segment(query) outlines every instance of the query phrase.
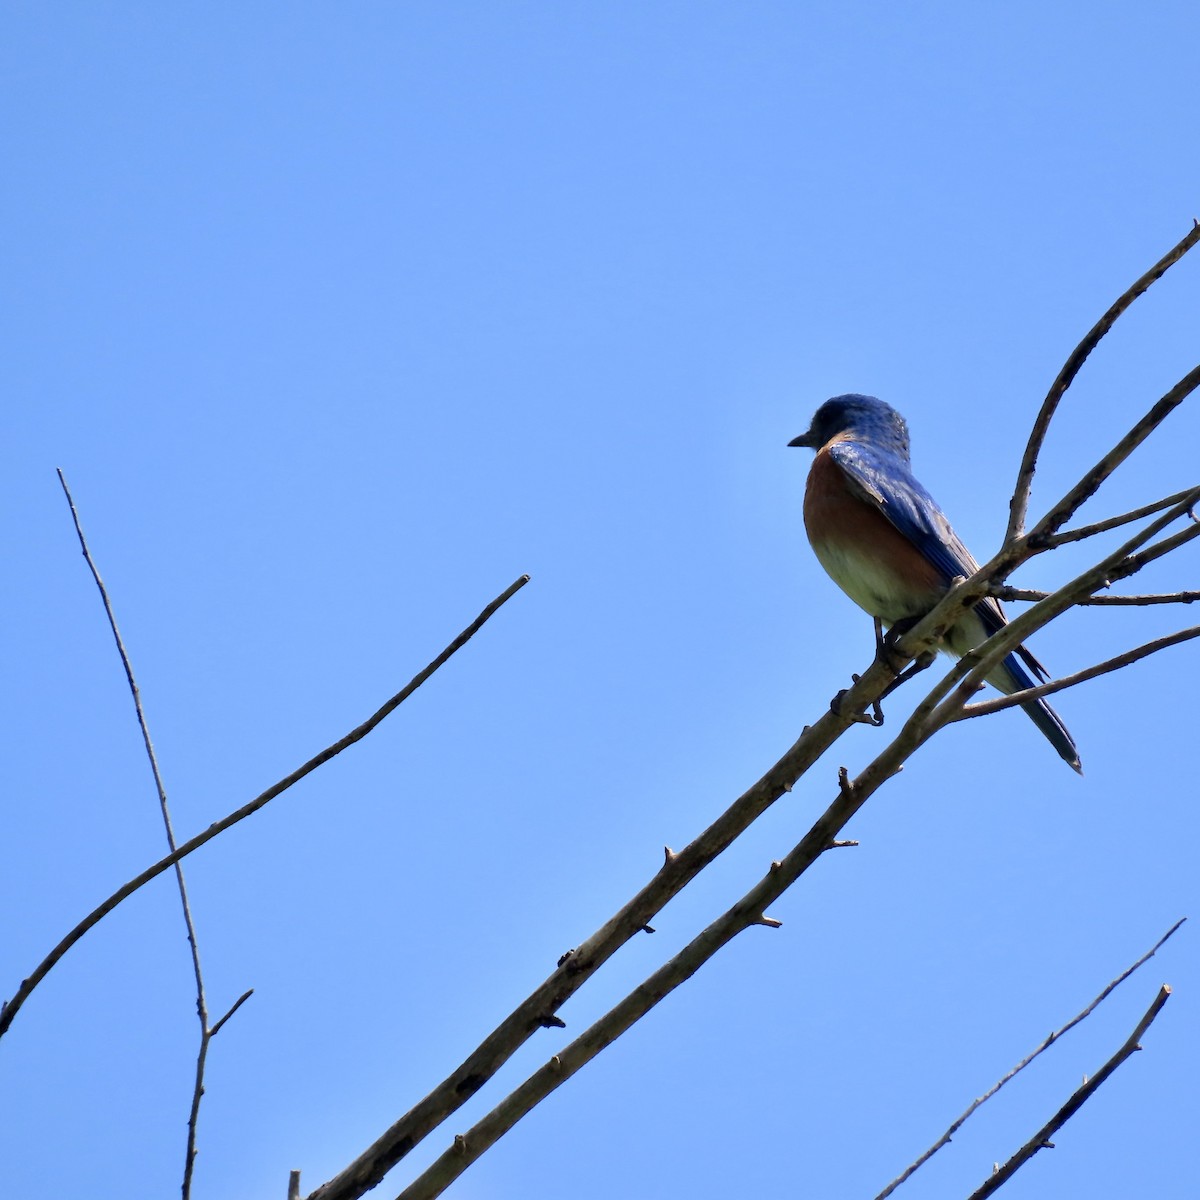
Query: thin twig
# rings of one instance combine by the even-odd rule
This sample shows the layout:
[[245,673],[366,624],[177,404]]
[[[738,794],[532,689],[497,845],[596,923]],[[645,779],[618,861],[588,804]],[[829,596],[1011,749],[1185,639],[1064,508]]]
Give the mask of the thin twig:
[[936,1141],[881,1192],[874,1199],[885,1200],[918,1169],[937,1152],[951,1141],[953,1136],[977,1110],[1054,1043],[1093,1012],[1118,986],[1131,976],[1152,957],[1181,926],[1187,918],[1181,918],[1140,958],[1114,979],[1080,1012],[1063,1026],[1047,1036],[1043,1042],[981,1096],[974,1100],[967,1108]]
[[1072,543],[1122,526],[1177,504],[1189,496],[1194,496],[1196,491],[1194,487],[1179,492],[1131,511],[1072,530],[1058,532],[1047,539],[1048,545],[1057,546]]
[[[1090,595],[1115,577],[1126,577],[1155,559],[1200,535],[1200,525],[1192,525],[1143,550],[1143,545],[1175,520],[1186,505],[1185,501],[1160,516],[1096,564],[1005,625],[980,646],[963,657],[931,691],[910,717],[905,728],[912,726],[918,744],[922,744],[940,727],[955,720],[993,669],[1006,655],[1084,596]],[[985,567],[956,591],[965,589],[990,570]],[[922,629],[918,626],[910,637]]]
[[215,1037],[220,1030],[247,1000],[253,995],[254,989],[249,989],[239,997],[230,1008],[211,1028],[209,1032],[210,1038]]
[[[1078,483],[1074,485],[1029,533],[1006,542],[996,554],[969,578],[956,582],[934,609],[893,645],[897,656],[910,659],[938,644],[948,629],[1013,571],[1032,557],[1051,548],[1050,539],[1112,472],[1200,382],[1200,366],[1169,391]],[[1134,554],[1153,536],[1191,510],[1200,499],[1200,487],[1183,492],[1178,503],[1101,562],[1093,586],[1083,593],[1071,588],[1072,599],[1061,607],[1068,607],[1117,580],[1129,576],[1148,563],[1192,539],[1200,528],[1196,522],[1141,554]],[[1021,640],[1041,626],[1029,623]],[[1049,596],[1063,596],[1064,588]],[[1007,627],[989,641],[1006,633]]]
[[[83,531],[76,505],[62,470],[58,469],[57,474],[68,505],[83,555],[99,592],[135,707],[135,711],[156,789],[169,850],[173,853],[177,848],[165,785],[150,734],[131,660],[123,641],[110,598]],[[190,1200],[197,1146],[196,1142],[200,1104],[204,1091],[204,1076],[208,1045],[213,1032],[209,1027],[207,1003],[196,932],[182,865],[176,861],[174,867],[191,958],[196,991],[196,1010],[200,1026],[200,1040],[197,1054],[193,1093],[190,1104],[181,1200]]]
[[151,880],[226,830],[257,811],[296,783],[372,731],[472,637],[495,612],[529,581],[529,575],[523,575],[487,605],[470,625],[408,683],[365,721],[245,805],[219,820],[123,885],[73,928],[22,983],[12,998],[0,1008],[0,1037],[6,1032],[15,1016],[34,989],[75,943],[117,906]]
[[[1036,549],[1050,548],[1061,527],[1100,487],[1112,474],[1200,384],[1200,364],[1186,374],[1143,415],[1128,431],[1035,526],[1028,538],[1029,544]],[[1183,512],[1190,511],[1191,503],[1184,506]]]
[[1016,1153],[967,1199],[982,1200],[992,1195],[1022,1166],[1043,1148],[1052,1148],[1051,1136],[1069,1120],[1120,1065],[1140,1049],[1140,1040],[1165,1004],[1171,993],[1171,987],[1163,984],[1152,1004],[1127,1040],[1099,1071],[1078,1088],[1056,1114],[1023,1145]]
[[1039,454],[1058,404],[1092,351],[1126,309],[1200,240],[1200,224],[1194,224],[1193,228],[1165,255],[1123,293],[1103,315],[1072,352],[1052,384],[1035,420],[1020,466],[1010,506],[1010,517],[1004,540],[1008,544],[1023,534],[1033,480]]
[[1200,626],[1194,626],[1148,642],[1114,657],[1064,677],[1007,695],[966,705],[952,720],[966,719],[983,716],[1050,695],[1122,668],[1154,653],[1200,636]]
[[[1157,593],[1137,595],[1098,594],[1082,598],[1076,602],[1080,606],[1146,606],[1166,604],[1189,604],[1200,601],[1200,591],[1183,591],[1174,593]],[[1035,602],[1047,598],[1051,593],[1041,590],[1018,588],[1005,585],[991,588],[988,593],[997,599],[1008,602]]]

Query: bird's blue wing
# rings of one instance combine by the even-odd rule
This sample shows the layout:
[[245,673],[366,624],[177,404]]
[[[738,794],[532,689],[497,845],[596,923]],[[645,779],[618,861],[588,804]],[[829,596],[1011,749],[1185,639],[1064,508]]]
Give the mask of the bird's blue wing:
[[944,513],[899,457],[859,442],[847,440],[834,442],[828,449],[831,456],[842,470],[859,497],[876,507],[900,533],[904,535],[942,575],[947,583],[956,576],[971,576],[978,568],[976,561],[955,533]]
[[[971,576],[980,566],[954,531],[944,513],[926,490],[911,473],[906,462],[894,455],[859,442],[846,440],[834,442],[827,448],[859,498],[875,506],[900,533],[904,535],[942,575],[947,584],[957,576]],[[998,600],[986,598],[974,607],[989,636],[1007,623]],[[1023,644],[1013,651],[1043,681],[1049,678],[1048,671]],[[1024,675],[1011,654],[1005,661],[1021,688],[1032,684]]]

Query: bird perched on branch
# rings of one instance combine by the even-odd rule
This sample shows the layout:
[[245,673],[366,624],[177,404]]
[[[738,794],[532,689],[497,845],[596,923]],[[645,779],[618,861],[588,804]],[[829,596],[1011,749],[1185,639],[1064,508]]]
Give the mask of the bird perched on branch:
[[[951,527],[944,513],[911,472],[908,429],[900,413],[872,396],[848,394],[828,399],[815,413],[809,430],[788,444],[817,451],[808,478],[803,511],[808,540],[825,571],[852,600],[886,627],[915,621],[932,610],[957,577],[970,577],[979,566]],[[958,658],[976,648],[1008,622],[997,599],[984,598],[946,633],[942,648]],[[1044,683],[1049,673],[1027,648],[1018,646],[987,677],[987,681],[1006,695],[1035,686],[1022,662]],[[1034,699],[1020,705],[1069,766],[1082,773],[1076,745],[1059,716],[1043,699]]]

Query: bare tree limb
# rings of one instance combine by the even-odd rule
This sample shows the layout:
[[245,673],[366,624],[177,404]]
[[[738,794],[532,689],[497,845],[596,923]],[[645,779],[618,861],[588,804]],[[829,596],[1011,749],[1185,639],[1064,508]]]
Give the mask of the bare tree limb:
[[[1171,410],[1162,406],[1167,399],[1179,404],[1187,393],[1180,383],[1150,411],[1030,532],[1005,545],[970,578],[957,581],[934,608],[890,647],[900,660],[909,660],[940,644],[942,638],[964,613],[1000,584],[1007,575],[1030,558],[1049,549],[1048,540],[1087,498],[1089,481],[1097,488],[1096,476],[1107,477],[1119,462],[1117,455],[1146,424],[1149,417],[1157,413],[1156,424]],[[1028,620],[1029,612],[1016,618],[1024,631],[1015,642],[1009,633],[1012,622],[987,643],[1013,648],[1060,612],[1116,581],[1129,576],[1147,564],[1192,539],[1200,529],[1199,523],[1168,537],[1149,550],[1141,551],[1147,541],[1190,510],[1200,499],[1200,487],[1181,493],[1179,502],[1070,585],[1070,598],[1061,603],[1067,589],[1048,594],[1031,613],[1054,597],[1055,613],[1044,609],[1045,620]],[[1074,585],[1086,578],[1094,579],[1092,586],[1081,592]],[[1200,367],[1191,381],[1187,392],[1200,383]],[[1143,438],[1152,430],[1152,425],[1141,434]],[[1002,654],[989,660],[992,666]]]
[[[1160,398],[1071,490],[1037,524],[1027,539],[1035,549],[1049,548],[1055,535],[1061,527],[1100,487],[1133,452],[1200,384],[1200,364],[1191,370]],[[1194,233],[1200,233],[1198,226]]]
[[1058,532],[1047,539],[1048,545],[1057,546],[1072,543],[1119,527],[1173,506],[1190,496],[1195,496],[1196,488],[1189,488],[1131,511],[1072,530]]
[[1093,1012],[1116,988],[1149,961],[1187,919],[1182,917],[1145,954],[1109,983],[1085,1008],[1059,1029],[1048,1035],[1042,1043],[1015,1066],[985,1093],[973,1101],[942,1135],[939,1139],[912,1163],[874,1199],[885,1200],[917,1170],[937,1152],[950,1142],[953,1136],[977,1110],[1054,1043]]
[[[131,660],[121,636],[109,595],[83,532],[79,515],[63,471],[58,469],[57,474],[68,505],[83,555],[99,592],[133,700],[135,711],[156,789],[169,850],[173,853],[177,848],[165,785],[151,738]],[[196,1010],[200,1026],[200,1036],[189,1115],[182,1186],[182,1200],[190,1200],[196,1153],[199,1111],[204,1091],[204,1077],[209,1043],[214,1031],[209,1027],[207,1001],[196,932],[182,865],[178,860],[174,867],[191,958],[196,991]],[[223,1024],[252,992],[248,991],[222,1020]]]
[[1193,523],[1143,550],[1129,555],[1126,561],[1114,565],[1111,577],[1114,581],[1126,578],[1140,570],[1145,566],[1171,552],[1195,538],[1200,532],[1200,523]]
[[[1155,558],[1171,551],[1200,535],[1200,525],[1193,525],[1141,551],[1142,546],[1175,520],[1186,505],[1186,501],[1160,516],[1096,564],[1005,625],[978,648],[963,657],[917,708],[907,722],[919,746],[942,725],[952,722],[999,662],[1032,634],[1072,606],[1080,598],[1091,594],[1115,577],[1125,577]],[[990,570],[984,567],[950,595],[964,592]],[[926,622],[922,622],[907,637],[915,636]]]
[[118,905],[151,880],[226,830],[257,811],[300,780],[372,731],[472,637],[495,612],[529,581],[529,575],[523,575],[487,605],[470,625],[408,683],[365,721],[245,805],[224,817],[130,880],[110,896],[72,929],[21,984],[12,998],[0,1008],[0,1037],[7,1031],[17,1013],[36,987],[74,944]]
[[803,731],[799,739],[771,768],[681,852],[666,851],[662,866],[644,887],[584,943],[560,957],[556,970],[495,1028],[455,1070],[390,1127],[340,1173],[310,1194],[309,1200],[354,1200],[378,1184],[414,1147],[481,1088],[519,1048],[628,940],[647,927],[654,915],[695,876],[726,849],[763,812],[786,792],[854,721],[854,717],[885,692],[897,672],[878,659],[841,697],[836,707]]
[[[1189,604],[1200,601],[1200,591],[1182,591],[1174,593],[1162,593],[1135,595],[1109,594],[1098,594],[1082,598],[1076,602],[1080,606],[1146,606],[1166,604]],[[1008,602],[1033,602],[1042,600],[1051,594],[1045,591],[1004,586],[998,586],[989,590],[989,594],[1000,600]]]
[[[987,592],[996,574],[1041,551],[1028,536],[1004,550],[968,580],[963,581],[895,645],[896,656],[885,665],[879,660],[841,697],[835,713],[825,715],[757,782],[683,852],[668,859],[655,877],[622,910],[577,950],[563,956],[556,971],[496,1028],[459,1067],[335,1177],[310,1194],[310,1200],[354,1200],[372,1188],[427,1135],[477,1091],[546,1020],[622,944],[645,927],[660,908],[798,779],[854,718],[882,695],[903,664],[937,645],[946,629]],[[1158,518],[1091,569],[1018,618],[958,665],[923,701],[901,731],[889,775],[900,769],[901,761],[961,709],[996,662],[1037,629],[1108,582],[1112,570],[1188,508],[1183,502]],[[1200,380],[1200,373],[1190,386],[1177,385],[1101,461],[1033,531],[1042,537],[1055,531],[1130,451]]]
[[[466,1133],[455,1136],[454,1143],[402,1192],[397,1200],[432,1200],[528,1112],[647,1013],[744,929],[764,923],[764,910],[784,893],[836,840],[838,834],[873,793],[903,768],[903,762],[933,731],[925,719],[936,701],[928,698],[913,716],[883,751],[852,781],[845,770],[840,771],[836,798],[786,857],[773,863],[761,881],[672,958],[515,1089]],[[327,1200],[319,1190],[309,1200]]]
[[[801,841],[785,858],[775,863],[760,883],[594,1024],[541,1067],[464,1134],[456,1135],[452,1145],[400,1195],[399,1200],[432,1200],[529,1111],[637,1021],[742,930],[764,922],[764,910],[801,876],[834,842],[838,833],[874,792],[903,767],[904,760],[944,722],[932,719],[947,687],[954,687],[953,671],[948,684],[935,687],[889,745],[853,780],[840,771],[837,797]],[[318,1190],[310,1200],[324,1196]]]
[[1035,420],[1019,469],[1010,506],[1010,517],[1004,540],[1007,545],[1023,534],[1037,461],[1051,421],[1060,401],[1090,354],[1129,306],[1200,240],[1200,223],[1194,223],[1193,229],[1120,296],[1085,336],[1068,358],[1051,386]]
[[1100,1070],[1077,1089],[1059,1111],[1020,1148],[1016,1153],[970,1196],[968,1200],[984,1200],[995,1193],[1022,1166],[1043,1148],[1054,1148],[1049,1138],[1070,1119],[1119,1066],[1140,1049],[1140,1040],[1165,1004],[1171,993],[1169,985],[1162,985],[1154,1001],[1128,1039]]
[[289,1174],[288,1194],[287,1194],[288,1200],[300,1200],[300,1178],[301,1172],[298,1170],[292,1170]]
[[966,705],[952,720],[959,720],[983,716],[1050,695],[1122,668],[1154,653],[1200,636],[1200,626],[1194,626],[1151,641],[1090,667],[1053,681],[1007,695]]

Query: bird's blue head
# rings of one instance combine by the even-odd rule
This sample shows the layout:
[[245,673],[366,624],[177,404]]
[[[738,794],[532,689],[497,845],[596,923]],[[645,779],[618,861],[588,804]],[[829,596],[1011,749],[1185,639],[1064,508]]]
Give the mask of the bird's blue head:
[[858,394],[847,394],[832,398],[821,405],[814,415],[808,432],[788,442],[789,446],[818,450],[835,437],[842,434],[885,450],[909,461],[909,438],[907,426],[902,416],[888,404],[874,397]]

